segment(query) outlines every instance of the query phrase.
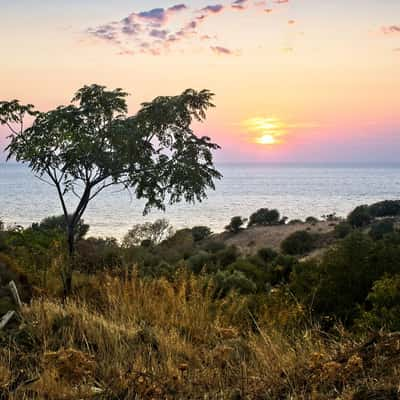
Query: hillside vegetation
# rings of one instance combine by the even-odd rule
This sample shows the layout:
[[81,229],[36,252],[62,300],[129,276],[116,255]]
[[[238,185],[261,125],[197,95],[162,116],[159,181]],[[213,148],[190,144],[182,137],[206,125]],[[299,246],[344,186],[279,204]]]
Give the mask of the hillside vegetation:
[[[392,201],[356,209],[345,221],[329,215],[322,223],[315,220],[289,222],[264,209],[247,229],[237,218],[222,236],[213,234],[206,226],[173,232],[166,220],[133,227],[121,243],[111,238],[86,238],[88,228],[82,221],[78,243],[73,294],[64,299],[60,272],[68,258],[63,252],[65,237],[60,218],[49,218],[28,228],[1,226],[0,234],[1,315],[13,308],[19,312],[0,332],[0,392],[3,399],[362,399],[399,399],[400,321],[400,235],[397,229],[397,212]],[[248,253],[231,244],[233,239],[250,232],[261,232],[270,229],[290,230],[277,247],[267,242]],[[24,306],[17,310],[7,287],[9,280],[16,281]],[[304,257],[322,247],[326,250],[318,257]]]

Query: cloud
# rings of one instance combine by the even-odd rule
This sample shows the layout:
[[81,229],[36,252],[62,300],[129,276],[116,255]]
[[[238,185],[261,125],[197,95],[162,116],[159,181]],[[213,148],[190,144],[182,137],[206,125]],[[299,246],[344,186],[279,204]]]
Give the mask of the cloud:
[[217,4],[213,5],[209,5],[199,10],[199,12],[206,13],[206,14],[210,13],[215,14],[221,12],[224,8],[225,7],[221,4]]
[[400,34],[400,25],[393,25],[389,26],[386,26],[382,27],[382,32],[387,35],[392,34]]
[[233,51],[225,47],[219,46],[212,46],[210,47],[213,52],[219,55],[233,55],[234,53]]
[[232,3],[232,8],[238,10],[244,10],[246,7],[247,2],[248,4],[248,0],[234,0]]
[[[183,51],[196,38],[198,45],[208,40],[208,46],[202,49],[211,49],[214,54],[225,55],[239,54],[239,52],[219,45],[215,34],[207,31],[208,26],[204,22],[209,18],[219,17],[223,13],[235,10],[243,11],[254,8],[261,13],[271,13],[273,8],[266,8],[267,0],[221,0],[222,3],[210,4],[198,9],[189,7],[183,3],[178,3],[167,8],[160,7],[130,13],[119,21],[114,21],[97,26],[88,28],[85,33],[91,37],[110,44],[117,48],[120,55],[127,55],[144,54],[159,55],[175,50]],[[287,3],[289,0],[271,0],[276,4]],[[296,20],[289,20],[287,24],[294,24]]]

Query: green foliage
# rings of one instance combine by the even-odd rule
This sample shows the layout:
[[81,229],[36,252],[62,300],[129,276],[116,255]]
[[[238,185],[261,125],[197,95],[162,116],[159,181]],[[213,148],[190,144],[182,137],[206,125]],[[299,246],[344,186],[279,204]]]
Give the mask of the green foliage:
[[[35,112],[32,105],[21,105],[18,101],[0,102],[0,125],[7,125],[11,131],[11,142],[7,147],[8,157],[27,164],[34,174],[47,181],[55,187],[62,207],[67,227],[68,249],[71,259],[63,278],[65,294],[70,294],[72,287],[72,275],[75,246],[75,227],[82,217],[90,201],[106,188],[117,184],[134,192],[137,198],[146,200],[144,213],[151,208],[165,209],[165,203],[172,204],[185,200],[189,203],[205,199],[207,189],[214,189],[214,181],[222,176],[214,167],[212,152],[220,147],[207,137],[197,137],[191,128],[193,120],[200,122],[205,119],[207,110],[211,107],[213,94],[207,90],[197,91],[189,89],[177,96],[159,96],[151,102],[144,103],[135,116],[128,116],[126,99],[127,95],[122,89],[108,90],[103,86],[94,84],[79,89],[68,106],[61,106],[47,112]],[[72,192],[78,199],[75,211],[69,212],[65,196]],[[26,116],[34,116],[33,124],[24,130],[24,120]]]
[[287,254],[292,255],[300,255],[305,254],[311,251],[315,248],[316,239],[315,235],[313,235],[306,231],[297,231],[288,236],[285,240],[282,241],[281,246],[282,251]]
[[167,219],[158,219],[153,222],[147,222],[143,224],[137,224],[133,226],[123,238],[122,245],[126,248],[137,246],[144,244],[147,242],[149,246],[153,246],[158,244],[172,236],[173,230]]
[[266,275],[264,270],[250,260],[251,259],[238,258],[233,264],[229,265],[228,270],[233,272],[234,271],[238,271],[242,272],[245,276],[255,284],[257,289],[261,290],[265,287],[266,279]]
[[214,258],[211,254],[204,251],[199,251],[199,252],[189,258],[188,258],[187,262],[189,267],[191,271],[197,274],[204,270],[206,270],[211,267],[214,263]]
[[363,227],[369,224],[372,220],[372,218],[368,205],[362,205],[357,207],[349,214],[347,218],[347,222],[353,227],[358,228]]
[[229,291],[234,290],[242,294],[248,294],[255,293],[257,289],[256,285],[251,279],[247,278],[243,272],[237,270],[229,271],[221,271],[223,270],[217,272],[214,276],[214,280],[217,292],[222,296],[226,295]]
[[345,238],[345,237],[351,233],[353,229],[351,225],[347,222],[341,222],[335,226],[334,230],[334,234],[336,238],[341,239]]
[[319,222],[319,221],[316,217],[310,216],[306,218],[305,221],[308,224],[315,224]]
[[378,202],[373,204],[369,206],[369,211],[371,216],[375,217],[387,217],[396,216],[400,215],[400,200],[386,200],[384,201]]
[[115,238],[94,238],[92,237],[85,240],[81,240],[77,245],[77,267],[81,272],[92,273],[102,270],[110,270],[121,267],[123,263],[123,255]]
[[206,226],[196,226],[191,229],[192,233],[193,239],[195,242],[199,242],[204,240],[208,238],[212,233],[210,228]]
[[297,297],[305,304],[312,308],[317,315],[329,315],[340,319],[346,323],[351,323],[358,315],[359,309],[364,303],[375,281],[386,273],[393,274],[400,272],[400,247],[398,243],[398,238],[390,238],[375,242],[367,235],[360,232],[354,232],[348,236],[335,247],[329,250],[320,261],[312,261],[296,265],[291,276],[291,288]]
[[219,240],[215,240],[213,239],[204,243],[204,244],[202,247],[203,250],[214,254],[226,248],[226,247],[225,243]]
[[384,220],[373,223],[370,229],[369,234],[374,240],[378,240],[383,238],[386,235],[390,234],[394,232],[394,224],[392,220]]
[[300,219],[293,219],[289,221],[288,224],[290,225],[303,224],[303,221]]
[[[36,223],[32,224],[32,229],[46,231],[50,233],[53,231],[57,234],[66,234],[67,230],[67,224],[64,215],[59,215],[57,216],[50,216],[43,219],[40,223]],[[75,230],[75,240],[80,240],[84,238],[88,232],[90,228],[88,224],[85,224],[83,219],[80,219],[77,223]],[[70,215],[69,218],[73,218]]]
[[248,226],[261,226],[276,225],[280,223],[280,216],[279,211],[275,209],[261,208],[255,212],[251,215],[249,221]]
[[247,219],[243,218],[240,216],[236,216],[232,217],[230,222],[225,228],[226,231],[230,232],[235,234],[239,232],[243,229],[243,225],[246,223]]
[[278,255],[278,253],[274,250],[270,248],[262,248],[258,250],[257,255],[259,257],[266,263],[268,263],[274,260]]
[[400,274],[398,274],[393,276],[387,275],[375,282],[372,289],[367,298],[370,310],[363,312],[357,323],[362,327],[372,328],[378,330],[384,328],[391,331],[400,331]]
[[214,253],[215,263],[221,268],[225,268],[231,264],[235,262],[240,255],[240,253],[236,246],[228,246]]

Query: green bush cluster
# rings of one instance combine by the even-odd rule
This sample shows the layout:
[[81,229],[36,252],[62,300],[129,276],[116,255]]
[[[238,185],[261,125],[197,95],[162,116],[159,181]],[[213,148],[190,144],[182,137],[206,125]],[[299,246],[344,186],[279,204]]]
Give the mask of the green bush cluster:
[[[255,310],[267,304],[280,298],[276,293],[287,293],[294,303],[308,310],[311,317],[323,321],[340,321],[348,326],[392,329],[400,329],[399,301],[400,297],[400,233],[396,232],[394,219],[381,214],[393,213],[395,209],[390,202],[372,207],[374,215],[381,215],[366,229],[362,219],[366,214],[370,216],[369,206],[358,207],[353,214],[354,219],[337,223],[331,236],[335,243],[319,257],[300,261],[299,257],[318,247],[325,236],[302,230],[289,235],[282,243],[280,252],[267,247],[262,248],[250,255],[242,254],[237,247],[230,245],[212,235],[208,227],[202,226],[170,232],[168,223],[163,222],[155,231],[158,239],[150,238],[148,244],[143,240],[125,240],[122,245],[115,238],[85,238],[89,227],[82,222],[77,243],[76,268],[81,274],[92,274],[99,271],[136,273],[141,277],[150,279],[163,276],[172,281],[178,270],[186,269],[190,274],[201,274],[214,288],[217,296],[227,296],[231,290],[243,296],[250,296]],[[60,249],[64,248],[65,235],[60,217],[51,217],[24,229],[20,227],[3,228],[0,232],[0,271],[6,281],[11,276],[28,287],[32,285],[48,288],[58,269],[51,270],[54,263],[66,262]],[[267,223],[282,221],[276,216]],[[140,234],[144,231],[138,228]]]

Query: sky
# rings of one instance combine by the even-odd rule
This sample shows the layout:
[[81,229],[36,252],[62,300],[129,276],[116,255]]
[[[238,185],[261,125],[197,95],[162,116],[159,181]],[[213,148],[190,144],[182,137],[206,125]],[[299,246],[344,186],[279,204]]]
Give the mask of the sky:
[[[44,111],[69,102],[76,90],[86,84],[97,83],[112,88],[120,87],[129,92],[129,113],[134,114],[142,103],[160,95],[175,95],[188,88],[211,90],[215,95],[214,101],[216,108],[209,111],[206,122],[193,126],[199,135],[208,135],[223,148],[215,154],[217,162],[399,162],[400,147],[400,0],[222,0],[218,1],[188,0],[163,1],[159,0],[13,0],[0,0],[0,101],[15,99],[35,104],[39,110]],[[0,149],[7,144],[7,131],[0,127]],[[0,150],[0,161],[5,156]]]

